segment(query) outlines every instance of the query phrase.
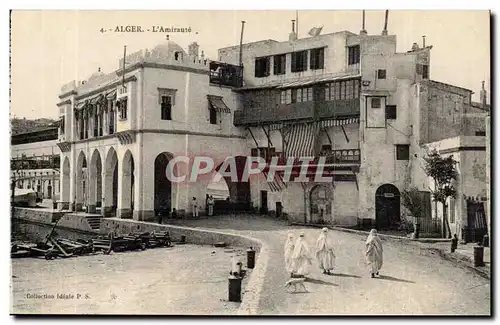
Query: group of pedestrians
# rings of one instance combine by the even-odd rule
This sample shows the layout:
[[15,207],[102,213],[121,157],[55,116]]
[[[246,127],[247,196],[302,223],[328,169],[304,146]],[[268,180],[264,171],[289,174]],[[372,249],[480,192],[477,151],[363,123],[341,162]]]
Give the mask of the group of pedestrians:
[[[293,233],[289,233],[284,249],[285,263],[286,269],[290,274],[292,278],[297,277],[304,277],[309,274],[313,259],[310,251],[306,242],[304,233],[303,232],[295,242]],[[335,257],[334,246],[328,233],[328,228],[323,228],[316,242],[315,251],[315,256],[324,275],[325,274],[332,275],[332,272],[335,267]],[[365,243],[365,250],[364,252],[367,264],[372,278],[378,275],[383,263],[383,248],[381,240],[375,229],[372,229]]]

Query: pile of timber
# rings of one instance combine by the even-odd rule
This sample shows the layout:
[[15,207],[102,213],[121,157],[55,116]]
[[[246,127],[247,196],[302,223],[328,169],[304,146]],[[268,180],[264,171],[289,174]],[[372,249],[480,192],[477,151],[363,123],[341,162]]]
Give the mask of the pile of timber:
[[45,257],[48,261],[58,257],[64,258],[92,254],[99,252],[106,254],[113,252],[118,252],[138,250],[144,250],[148,248],[163,247],[168,247],[172,246],[169,232],[156,232],[132,233],[122,236],[115,236],[112,234],[105,236],[99,236],[98,238],[89,240],[73,240],[61,238],[57,239],[53,237],[54,230],[46,237],[45,242],[35,243],[18,242],[11,245],[11,258],[26,257]]

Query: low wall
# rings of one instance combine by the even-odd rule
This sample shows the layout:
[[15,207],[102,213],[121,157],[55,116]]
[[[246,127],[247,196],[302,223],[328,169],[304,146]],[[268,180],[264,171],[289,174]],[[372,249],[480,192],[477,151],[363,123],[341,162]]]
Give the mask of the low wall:
[[127,219],[107,218],[102,220],[100,231],[103,233],[108,233],[113,232],[118,235],[134,232],[168,231],[172,240],[177,242],[184,234],[187,243],[203,245],[212,245],[219,242],[225,242],[228,246],[251,247],[256,251],[256,256],[255,267],[245,288],[242,297],[243,300],[238,311],[238,315],[250,315],[257,314],[260,300],[260,294],[263,288],[264,278],[268,263],[268,253],[267,248],[260,240],[242,235],[218,232],[210,230],[177,226],[173,225],[150,223]]
[[97,233],[97,231],[93,230],[88,223],[87,219],[85,216],[74,214],[68,213],[61,217],[58,223],[58,226],[73,229],[75,229],[88,232],[93,232]]
[[30,221],[47,224],[51,224],[61,218],[65,213],[56,210],[38,209],[34,208],[30,208],[14,207],[14,214],[11,218]]

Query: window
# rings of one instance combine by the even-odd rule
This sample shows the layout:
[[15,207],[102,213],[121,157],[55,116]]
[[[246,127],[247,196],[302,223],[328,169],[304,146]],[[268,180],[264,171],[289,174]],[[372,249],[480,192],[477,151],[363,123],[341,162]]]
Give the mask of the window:
[[353,80],[347,80],[349,81],[345,81],[346,85],[346,99],[353,99],[354,97],[354,93]]
[[258,148],[252,148],[251,151],[251,157],[259,157],[259,153]]
[[286,54],[281,54],[283,55],[275,55],[274,58],[274,75],[278,75],[285,74],[286,72]]
[[102,136],[103,134],[103,120],[104,122],[103,115],[103,111],[101,111],[98,116],[99,121],[98,130],[98,136]]
[[[298,97],[297,93],[302,91],[302,89],[291,89],[291,103],[296,103],[297,101],[297,97]],[[301,96],[301,100],[302,102],[302,98]]]
[[121,100],[119,103],[120,120],[126,120],[127,118],[127,99],[123,99],[125,100]]
[[310,60],[310,68],[311,70],[324,69],[324,48],[320,48],[318,49],[314,49],[310,50],[311,59]]
[[293,52],[292,55],[291,68],[291,72],[297,72],[306,71],[307,69],[307,51],[301,51],[299,52]]
[[358,45],[354,45],[356,46],[352,46],[348,47],[348,65],[360,64],[360,46]]
[[486,136],[486,132],[484,131],[476,131],[475,134],[477,136]]
[[287,91],[286,90],[282,90],[284,91],[281,91],[280,96],[280,103],[282,104],[286,104]]
[[261,78],[262,77],[266,77],[270,75],[270,57],[264,57],[262,58],[256,58],[255,61],[255,77]]
[[371,100],[371,108],[381,108],[381,98],[379,97],[372,97]]
[[209,108],[209,116],[210,124],[217,124],[217,111],[213,108]]
[[317,86],[313,88],[314,92],[314,100],[317,101],[325,101],[326,97],[326,91],[330,89],[326,87],[328,86],[326,85],[317,85]]
[[409,160],[409,145],[403,145],[399,144],[397,145],[396,146],[396,159],[399,160]]
[[422,78],[424,79],[428,79],[429,77],[429,66],[427,65],[422,65]]
[[386,79],[386,70],[384,69],[378,69],[377,72],[377,78],[380,79]]
[[172,104],[172,97],[170,96],[162,96],[161,99],[161,120],[172,120],[171,114]]
[[386,119],[397,119],[397,106],[395,105],[386,105]]
[[114,134],[115,128],[115,109],[112,107],[109,114],[109,134]]

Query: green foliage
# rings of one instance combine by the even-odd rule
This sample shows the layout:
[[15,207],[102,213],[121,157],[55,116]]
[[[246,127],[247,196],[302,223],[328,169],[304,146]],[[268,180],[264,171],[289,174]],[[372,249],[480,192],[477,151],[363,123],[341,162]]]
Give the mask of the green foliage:
[[421,218],[425,217],[425,206],[422,202],[422,196],[420,191],[415,187],[411,187],[406,189],[402,192],[403,205],[409,210],[412,216],[417,218]]
[[440,156],[438,152],[434,149],[431,153],[424,157],[425,163],[425,167],[424,169],[427,175],[433,179],[435,183],[435,188],[432,192],[434,201],[445,204],[448,197],[456,198],[456,189],[453,183],[457,178],[457,174],[456,167],[457,161],[455,161],[451,155],[444,158]]

